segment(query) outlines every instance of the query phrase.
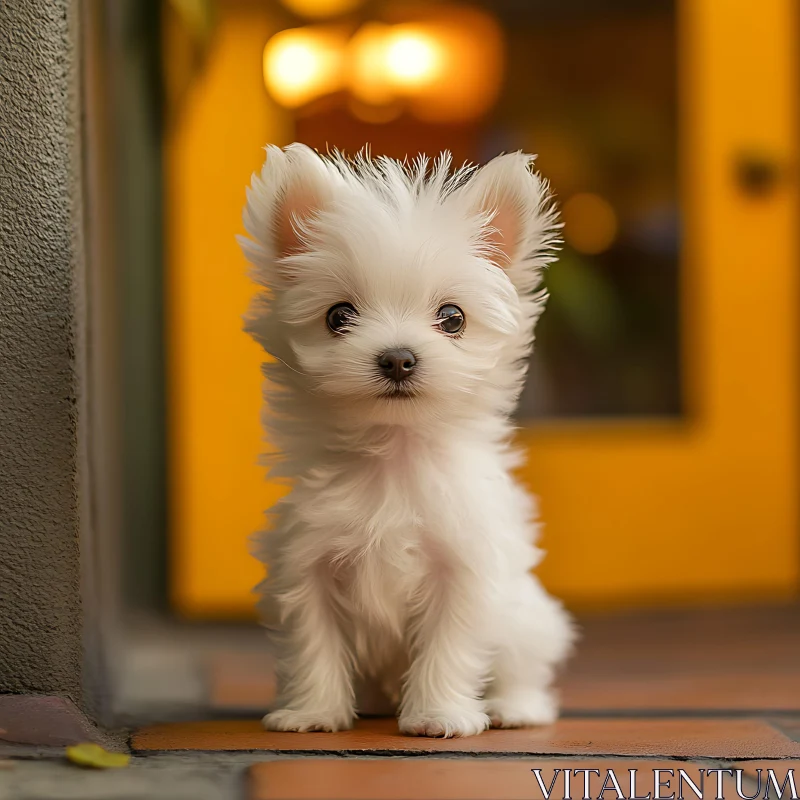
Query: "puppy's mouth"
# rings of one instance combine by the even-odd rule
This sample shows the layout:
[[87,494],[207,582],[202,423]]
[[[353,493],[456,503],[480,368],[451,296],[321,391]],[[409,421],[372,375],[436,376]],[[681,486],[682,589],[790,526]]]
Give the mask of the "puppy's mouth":
[[418,396],[418,392],[413,386],[409,386],[404,383],[390,386],[378,396],[382,399],[391,400],[407,400],[412,399]]

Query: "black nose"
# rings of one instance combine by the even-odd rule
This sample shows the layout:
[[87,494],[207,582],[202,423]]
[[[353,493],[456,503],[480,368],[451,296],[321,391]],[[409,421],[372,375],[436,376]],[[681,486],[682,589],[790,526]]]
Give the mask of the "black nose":
[[413,353],[407,349],[392,349],[384,352],[378,358],[378,364],[384,376],[396,382],[400,382],[410,377],[414,370],[416,365],[416,359]]

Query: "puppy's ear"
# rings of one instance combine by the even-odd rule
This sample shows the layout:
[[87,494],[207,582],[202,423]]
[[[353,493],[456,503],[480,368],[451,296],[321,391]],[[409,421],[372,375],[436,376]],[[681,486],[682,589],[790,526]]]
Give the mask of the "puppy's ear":
[[498,266],[506,270],[519,290],[533,288],[538,284],[541,269],[554,260],[554,251],[560,244],[558,215],[553,205],[548,183],[532,170],[534,156],[518,152],[498,156],[481,168],[456,192],[461,202],[465,202],[469,213],[478,217],[483,227],[482,240],[487,246],[489,258]]
[[257,269],[256,279],[269,285],[275,277],[289,278],[290,274],[280,260],[301,250],[303,244],[304,228],[310,220],[331,202],[334,177],[320,157],[307,146],[295,143],[282,150],[274,146],[267,146],[267,159],[260,173],[253,175],[251,185],[247,190],[247,201],[243,215],[245,228],[251,238],[239,237],[239,242],[247,258]]

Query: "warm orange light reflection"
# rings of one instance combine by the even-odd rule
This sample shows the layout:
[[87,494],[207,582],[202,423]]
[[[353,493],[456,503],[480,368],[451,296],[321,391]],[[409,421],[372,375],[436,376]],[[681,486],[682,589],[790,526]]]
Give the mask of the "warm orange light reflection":
[[614,242],[618,229],[617,216],[612,206],[605,198],[593,193],[578,193],[569,198],[561,210],[564,223],[564,239],[578,252],[591,255],[598,254],[608,249]]
[[363,0],[281,0],[282,5],[300,16],[312,18],[323,18],[348,13],[354,10],[362,4]]
[[354,98],[350,98],[347,106],[350,112],[356,119],[369,124],[386,124],[395,120],[401,115],[403,110],[402,105],[396,102],[387,104],[371,104],[362,102]]
[[297,107],[319,96],[339,90],[343,83],[344,56],[346,39],[340,30],[321,27],[308,26],[280,31],[268,41],[263,53],[263,68],[265,84],[273,97],[284,106],[291,108]]
[[390,105],[395,98],[395,92],[387,75],[385,56],[389,26],[379,22],[368,22],[357,31],[349,43],[347,57],[347,84],[353,96],[362,104],[378,106]]
[[363,26],[352,39],[348,48],[349,78],[349,87],[353,95],[364,104],[385,105],[399,97],[417,94],[433,86],[444,68],[448,55],[444,52],[440,41],[428,31],[417,25],[388,25],[373,22]]
[[439,56],[435,68],[428,69],[424,84],[413,85],[406,83],[404,89],[412,113],[419,118],[433,122],[453,122],[475,118],[486,112],[495,102],[501,85],[503,65],[503,41],[500,27],[491,15],[486,12],[466,6],[452,6],[443,4],[426,6],[426,17],[412,24],[395,26],[395,30],[405,30],[433,43]]
[[434,82],[442,68],[446,56],[443,52],[439,41],[428,33],[403,26],[398,26],[390,30],[385,49],[385,67],[388,78],[398,87],[423,87]]

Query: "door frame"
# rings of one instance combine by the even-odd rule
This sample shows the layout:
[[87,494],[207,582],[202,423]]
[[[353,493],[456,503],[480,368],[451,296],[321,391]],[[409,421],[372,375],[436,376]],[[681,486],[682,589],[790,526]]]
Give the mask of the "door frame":
[[[800,583],[800,528],[798,524],[798,270],[800,263],[797,234],[800,219],[796,170],[800,140],[798,121],[800,21],[793,0],[766,0],[755,15],[748,0],[681,0],[676,4],[679,60],[679,165],[683,221],[680,289],[681,355],[685,415],[675,420],[545,423],[528,426],[519,435],[530,456],[522,478],[541,498],[548,556],[539,570],[549,588],[579,606],[774,600],[797,596]],[[748,194],[741,186],[736,166],[743,157],[767,158],[778,169],[775,184],[761,194]]]

